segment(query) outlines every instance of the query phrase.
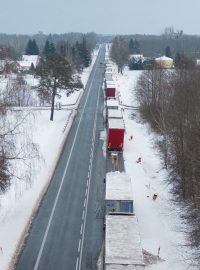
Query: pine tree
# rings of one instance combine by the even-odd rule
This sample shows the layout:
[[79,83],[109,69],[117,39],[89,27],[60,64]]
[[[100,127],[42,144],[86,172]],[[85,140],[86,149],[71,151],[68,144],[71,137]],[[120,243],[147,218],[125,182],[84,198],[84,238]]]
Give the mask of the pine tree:
[[84,38],[83,36],[82,43],[79,44],[79,42],[77,47],[78,47],[80,57],[84,66],[84,67],[88,67],[90,65],[91,61],[91,54],[88,48],[87,49],[87,44],[85,36]]
[[63,57],[59,54],[55,53],[54,54],[50,54],[46,59],[42,59],[37,67],[36,72],[40,77],[40,79],[38,87],[38,92],[41,99],[50,101],[51,103],[51,111],[50,120],[53,121],[55,101],[55,97],[60,96],[59,93],[63,91],[66,91],[66,93],[70,93],[71,89],[76,88],[74,87],[79,88],[83,86],[78,78],[73,78],[72,74],[72,68],[69,62]]
[[32,44],[32,55],[39,55],[39,50],[36,42],[35,39],[33,39]]
[[64,57],[66,57],[67,50],[65,42],[64,44],[63,42],[60,46],[59,50],[60,54]]
[[26,48],[26,55],[37,55],[39,54],[39,50],[37,45],[35,39],[31,40],[29,40]]
[[129,42],[129,48],[130,54],[133,54],[134,52],[134,43],[132,38]]
[[129,48],[130,54],[140,54],[141,53],[140,46],[139,42],[136,40],[132,41],[134,40],[132,38],[129,42]]
[[49,55],[54,54],[56,50],[53,42],[51,40],[49,47]]
[[55,52],[55,47],[53,42],[51,42],[53,41],[49,42],[48,38],[45,43],[44,49],[43,50],[43,54],[46,58],[52,54],[56,53]]
[[168,45],[165,49],[165,55],[166,57],[170,57],[171,59],[172,55],[171,50],[169,46]]
[[32,46],[33,48],[32,44],[32,40],[29,40],[27,44],[26,50],[25,53],[27,55],[31,55],[32,53]]

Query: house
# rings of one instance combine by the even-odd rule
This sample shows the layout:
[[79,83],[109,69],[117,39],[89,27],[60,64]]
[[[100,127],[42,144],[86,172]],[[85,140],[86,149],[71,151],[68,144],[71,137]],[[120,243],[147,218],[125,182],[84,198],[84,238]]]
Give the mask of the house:
[[19,71],[25,72],[30,70],[32,63],[35,68],[38,64],[40,59],[40,56],[36,55],[22,55],[22,60],[20,61],[18,61],[19,67]]

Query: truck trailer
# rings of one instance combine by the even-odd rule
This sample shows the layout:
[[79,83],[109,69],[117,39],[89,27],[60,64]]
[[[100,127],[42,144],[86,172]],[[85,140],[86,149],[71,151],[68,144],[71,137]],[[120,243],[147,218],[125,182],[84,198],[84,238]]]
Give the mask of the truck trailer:
[[110,151],[123,151],[124,141],[124,134],[125,130],[123,120],[121,119],[108,119],[108,123],[107,138],[107,150]]
[[105,244],[104,267],[105,270],[145,270],[145,266],[141,243],[138,226],[137,219],[134,215],[122,215],[116,214],[118,215],[106,215],[105,230]]
[[116,96],[116,86],[114,82],[112,81],[107,81],[105,85],[105,95],[107,99],[110,98],[115,98]]

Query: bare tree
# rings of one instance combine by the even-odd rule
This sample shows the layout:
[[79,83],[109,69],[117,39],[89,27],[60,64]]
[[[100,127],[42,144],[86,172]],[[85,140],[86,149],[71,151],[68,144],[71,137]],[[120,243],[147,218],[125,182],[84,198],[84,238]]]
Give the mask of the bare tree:
[[118,72],[121,72],[122,74],[124,66],[128,63],[129,52],[128,45],[122,37],[116,37],[113,41],[111,49],[111,57],[113,61],[117,64],[118,68]]

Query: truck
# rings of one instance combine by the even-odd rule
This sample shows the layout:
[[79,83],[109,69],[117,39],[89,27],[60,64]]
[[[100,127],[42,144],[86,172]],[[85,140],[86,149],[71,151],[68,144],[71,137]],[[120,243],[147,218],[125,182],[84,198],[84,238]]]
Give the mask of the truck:
[[125,131],[123,119],[108,119],[107,139],[107,150],[110,151],[123,151],[124,141],[124,133]]
[[116,86],[114,82],[112,81],[106,81],[105,88],[105,95],[107,99],[110,98],[115,98],[116,96]]
[[145,270],[145,266],[143,254],[140,237],[137,219],[136,215],[130,214],[116,214],[112,214],[106,215],[105,224],[105,242],[104,265],[104,270]]

